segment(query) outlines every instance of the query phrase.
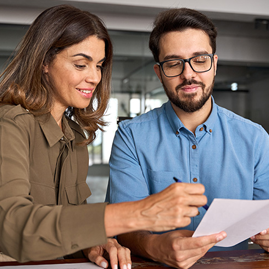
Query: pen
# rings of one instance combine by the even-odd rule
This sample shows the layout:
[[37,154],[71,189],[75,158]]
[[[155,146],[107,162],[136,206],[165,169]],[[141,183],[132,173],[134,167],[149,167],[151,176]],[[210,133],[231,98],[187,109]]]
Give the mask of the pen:
[[[183,182],[175,177],[173,177],[174,181],[177,182],[181,182],[179,183]],[[208,208],[208,205],[203,205],[205,206],[201,206],[206,210],[208,210],[209,206]]]

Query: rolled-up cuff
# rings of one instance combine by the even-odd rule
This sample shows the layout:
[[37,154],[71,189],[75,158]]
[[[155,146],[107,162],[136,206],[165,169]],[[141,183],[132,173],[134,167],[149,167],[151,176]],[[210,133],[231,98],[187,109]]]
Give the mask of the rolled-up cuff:
[[106,243],[107,239],[104,223],[104,218],[106,203],[100,203],[96,204],[90,204],[75,206],[64,206],[62,210],[60,222],[60,226],[62,238],[62,245],[66,254],[70,254],[79,251],[79,250]]

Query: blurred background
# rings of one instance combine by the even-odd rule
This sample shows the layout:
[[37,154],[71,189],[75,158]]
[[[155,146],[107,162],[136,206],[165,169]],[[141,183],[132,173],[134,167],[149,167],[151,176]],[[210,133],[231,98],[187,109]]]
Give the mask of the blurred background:
[[109,172],[108,164],[112,143],[117,126],[117,117],[134,117],[159,106],[168,100],[165,93],[153,70],[154,61],[148,46],[148,40],[154,18],[159,12],[169,8],[180,7],[193,8],[202,12],[212,19],[218,30],[217,45],[217,54],[219,58],[217,73],[213,95],[216,103],[260,124],[269,132],[269,28],[269,0],[209,0],[205,1],[195,0],[138,0],[134,1],[124,0],[72,0],[68,1],[52,0],[0,0],[0,72],[2,72],[27,29],[38,14],[48,7],[60,4],[70,4],[93,13],[101,17],[109,30],[114,47],[114,53],[111,98],[105,119],[110,123],[105,129],[105,133],[99,133],[94,143],[88,147],[90,160],[89,164],[88,181],[93,194],[87,201],[91,203],[104,200]]

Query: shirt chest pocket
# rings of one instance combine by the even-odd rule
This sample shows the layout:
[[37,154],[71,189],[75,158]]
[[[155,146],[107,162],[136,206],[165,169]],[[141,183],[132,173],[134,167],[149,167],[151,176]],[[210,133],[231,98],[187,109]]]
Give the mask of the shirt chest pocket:
[[147,170],[149,181],[148,179],[150,191],[151,194],[159,192],[166,188],[170,185],[174,183],[173,177],[174,177],[180,173],[177,171],[159,171]]
[[85,203],[86,200],[91,194],[90,188],[88,186],[86,182],[81,182],[81,183],[71,186],[66,186],[65,189],[67,200],[69,204],[76,205]]
[[54,205],[56,204],[56,199],[55,188],[44,184],[42,184],[35,182],[31,182],[31,185],[30,194],[34,199],[34,204]]

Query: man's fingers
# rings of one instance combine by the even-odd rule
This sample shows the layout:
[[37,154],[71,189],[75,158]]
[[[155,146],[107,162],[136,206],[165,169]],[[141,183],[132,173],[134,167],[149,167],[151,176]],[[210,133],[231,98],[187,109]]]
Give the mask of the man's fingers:
[[[222,231],[222,232],[210,235],[198,237],[188,237],[183,241],[182,242],[182,237],[177,239],[178,243],[181,247],[182,249],[187,250],[193,250],[209,246],[209,248],[208,249],[212,247],[217,243],[222,240],[227,236],[226,232]],[[192,231],[182,230],[181,232],[183,236],[187,236],[191,235]]]
[[[197,260],[204,256],[207,251],[211,248],[218,242],[226,237],[226,233],[222,232],[206,236],[196,237],[190,237],[193,235],[193,231],[183,230],[178,230],[171,232],[167,233],[167,237],[170,242],[171,249],[168,257],[165,254],[165,263],[173,267],[184,269],[191,267]],[[160,236],[162,236],[164,241],[167,241],[164,234]]]
[[222,231],[222,232],[206,236],[196,237],[198,238],[202,241],[200,241],[201,247],[206,245],[213,244],[213,245],[226,238],[227,236],[226,232]]

